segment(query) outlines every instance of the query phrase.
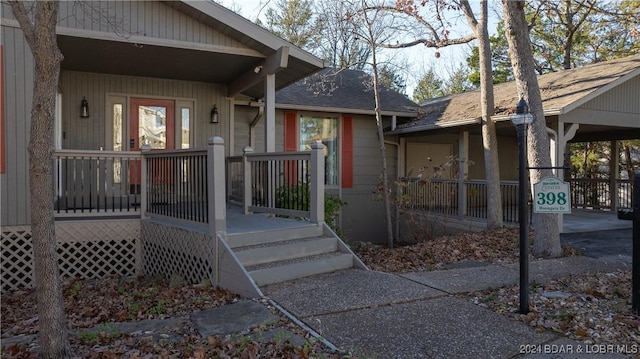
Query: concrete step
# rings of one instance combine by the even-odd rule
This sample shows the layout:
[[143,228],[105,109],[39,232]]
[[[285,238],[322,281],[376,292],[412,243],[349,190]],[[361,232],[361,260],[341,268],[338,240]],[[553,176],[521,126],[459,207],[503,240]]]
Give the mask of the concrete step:
[[237,248],[235,253],[239,261],[246,267],[267,263],[287,260],[334,252],[338,250],[338,240],[334,237],[314,237],[312,238],[297,239],[283,242],[272,243],[254,246]]
[[270,284],[278,283],[317,274],[326,273],[353,267],[353,255],[349,253],[335,252],[285,261],[274,262],[245,268],[258,286],[264,286]]
[[228,245],[233,249],[243,247],[268,244],[303,238],[315,237],[323,235],[323,228],[316,224],[308,224],[290,228],[270,230],[262,230],[254,232],[231,234],[227,236]]

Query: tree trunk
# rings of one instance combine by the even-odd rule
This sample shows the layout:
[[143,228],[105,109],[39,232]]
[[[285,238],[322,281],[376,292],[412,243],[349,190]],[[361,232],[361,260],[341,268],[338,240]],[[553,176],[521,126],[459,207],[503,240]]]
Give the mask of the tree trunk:
[[[535,71],[533,56],[528,30],[528,26],[524,14],[524,1],[517,1],[503,0],[502,4],[505,24],[505,31],[509,46],[509,51],[513,68],[518,94],[527,101],[535,120],[528,130],[528,161],[530,167],[551,167],[549,143],[539,87]],[[559,236],[558,219],[558,214],[538,213],[533,215],[534,242],[533,255],[537,257],[559,257],[562,253]],[[532,183],[538,183],[541,178],[552,175],[552,171],[548,169],[534,169],[529,172]]]
[[55,106],[62,55],[57,45],[56,34],[57,13],[59,5],[57,1],[47,1],[37,2],[34,22],[32,24],[22,2],[13,1],[11,6],[34,56],[35,68],[35,81],[32,106],[30,138],[28,147],[29,157],[29,177],[31,221],[35,274],[35,281],[38,311],[40,352],[42,358],[66,358],[70,356],[65,314],[58,267],[53,204],[52,158],[55,111]]
[[488,19],[488,5],[486,0],[480,2],[481,12],[481,20],[475,31],[478,42],[480,67],[481,65],[480,78],[482,123],[482,135],[484,151],[485,167],[487,186],[487,228],[498,228],[503,226],[503,215],[500,185],[500,175],[498,153],[498,143],[495,125],[491,117],[494,113],[493,77],[491,60],[491,53],[489,37],[487,25]]
[[390,197],[391,195],[388,180],[386,157],[386,151],[384,139],[384,129],[382,121],[381,108],[380,104],[379,79],[376,57],[376,51],[374,46],[372,53],[373,78],[375,105],[375,111],[380,153],[381,159],[381,176],[383,195],[383,201],[385,209],[385,214],[387,234],[387,244],[388,248],[393,248],[394,244],[393,229],[391,218],[391,202]]

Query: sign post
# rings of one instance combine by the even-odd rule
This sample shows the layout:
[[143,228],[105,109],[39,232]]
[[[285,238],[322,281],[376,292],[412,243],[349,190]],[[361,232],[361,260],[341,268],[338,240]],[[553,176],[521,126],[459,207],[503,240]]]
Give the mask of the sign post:
[[538,183],[534,184],[534,188],[533,209],[534,213],[571,213],[571,207],[569,183],[565,182],[554,176],[549,176],[541,179]]

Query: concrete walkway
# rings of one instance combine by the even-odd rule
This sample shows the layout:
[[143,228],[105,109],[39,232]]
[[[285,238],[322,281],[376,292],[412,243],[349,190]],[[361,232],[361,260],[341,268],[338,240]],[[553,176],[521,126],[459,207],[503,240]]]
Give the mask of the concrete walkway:
[[[583,358],[586,347],[577,342],[548,333],[538,333],[525,324],[497,314],[453,295],[477,290],[517,284],[519,279],[518,264],[497,265],[395,275],[381,272],[352,269],[264,287],[264,293],[340,349],[351,351],[366,358],[511,358],[516,357],[557,358]],[[530,269],[531,281],[544,282],[562,276],[590,271],[610,271],[628,266],[620,261],[611,261],[580,256],[549,260],[532,261]],[[571,348],[574,353],[561,355],[551,354],[528,356],[526,350],[539,345],[543,348]],[[621,355],[610,354],[599,358],[626,358]]]

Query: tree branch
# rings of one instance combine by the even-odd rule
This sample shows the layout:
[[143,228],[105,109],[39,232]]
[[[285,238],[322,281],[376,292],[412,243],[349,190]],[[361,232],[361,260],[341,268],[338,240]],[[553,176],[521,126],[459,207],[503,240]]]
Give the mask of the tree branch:
[[417,39],[413,41],[405,43],[395,44],[379,44],[379,46],[383,48],[394,49],[407,48],[422,44],[427,47],[434,48],[439,48],[448,46],[468,43],[476,38],[476,36],[472,34],[466,36],[461,38],[440,40],[422,39]]
[[26,40],[30,47],[31,48],[35,48],[35,35],[34,26],[29,17],[26,9],[23,2],[16,0],[9,0],[9,5],[11,6],[13,13],[21,28],[24,34]]

